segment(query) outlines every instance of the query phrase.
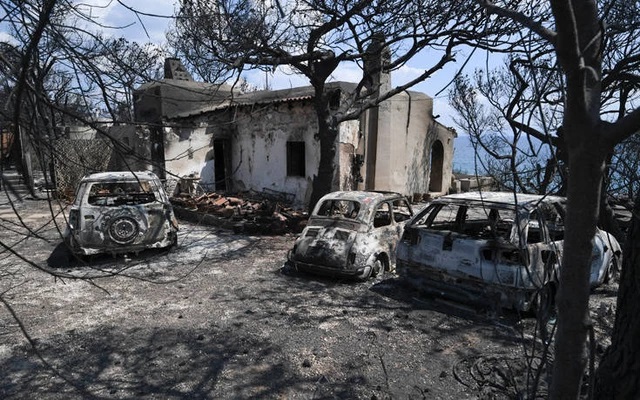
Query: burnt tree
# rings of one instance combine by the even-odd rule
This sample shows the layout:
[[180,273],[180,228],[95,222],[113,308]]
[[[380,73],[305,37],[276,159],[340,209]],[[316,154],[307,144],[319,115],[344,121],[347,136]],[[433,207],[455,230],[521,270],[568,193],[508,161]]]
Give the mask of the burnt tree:
[[[253,69],[272,71],[277,68],[287,68],[307,78],[315,91],[314,106],[318,120],[318,139],[321,152],[318,172],[314,177],[310,208],[323,195],[332,189],[338,127],[341,122],[359,118],[362,112],[426,79],[454,59],[454,46],[471,41],[481,32],[488,32],[495,28],[480,10],[480,5],[471,6],[454,1],[406,1],[402,0],[356,1],[346,0],[320,1],[276,2],[274,6],[257,6],[249,0],[228,0],[195,2],[183,0],[180,4],[174,31],[169,35],[170,41],[196,72],[204,65],[224,66],[225,70],[216,76],[229,76]],[[428,51],[434,61],[432,65],[424,66],[421,74],[405,84],[392,88],[386,88],[376,83],[375,75],[388,73],[401,67],[421,51]],[[346,101],[334,102],[325,85],[340,66],[346,63],[358,66],[364,73],[354,92],[345,94]],[[386,63],[371,63],[371,58],[388,51],[389,57]]]
[[[550,0],[552,19],[545,19],[546,7],[531,3],[514,5],[510,2],[492,2],[477,0],[489,12],[508,21],[514,21],[551,45],[564,81],[562,96],[562,130],[567,150],[568,170],[567,195],[568,201],[565,222],[565,238],[559,290],[557,297],[558,314],[551,396],[558,399],[575,399],[579,396],[586,364],[585,353],[585,344],[589,327],[589,268],[595,230],[598,219],[602,185],[607,157],[613,150],[614,146],[637,132],[640,127],[640,109],[626,109],[623,116],[612,121],[603,120],[603,76],[604,32],[606,28],[601,22],[601,8],[604,3],[595,1]],[[629,53],[636,58],[640,53],[636,49]],[[624,6],[619,1],[611,5]]]
[[596,377],[595,398],[600,399],[621,399],[634,398],[640,391],[640,379],[638,379],[638,372],[640,356],[640,319],[636,317],[640,312],[640,201],[636,198],[631,224],[629,228],[623,256],[623,263],[618,294],[616,316],[611,341],[611,345],[606,351],[601,360]]

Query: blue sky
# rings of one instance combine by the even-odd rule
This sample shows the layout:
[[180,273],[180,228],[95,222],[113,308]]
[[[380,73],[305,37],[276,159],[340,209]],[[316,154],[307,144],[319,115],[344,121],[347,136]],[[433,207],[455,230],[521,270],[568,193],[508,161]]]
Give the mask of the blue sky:
[[[77,4],[81,5],[85,13],[104,26],[105,33],[117,36],[123,36],[132,41],[157,43],[162,48],[166,42],[165,35],[176,6],[176,0],[105,0],[76,0]],[[449,83],[468,55],[460,51],[456,56],[457,62],[448,64],[443,70],[439,71],[431,78],[415,86],[412,90],[423,92],[434,98],[434,115],[439,115],[439,121],[445,125],[455,127],[452,117],[453,112],[448,103],[448,89],[442,91]],[[298,76],[282,68],[268,76],[263,72],[256,71],[247,73],[245,79],[259,88],[264,88],[267,81],[271,88],[276,89],[309,85],[304,77]],[[435,60],[426,53],[415,58],[399,70],[392,73],[392,85],[399,85],[422,73],[423,69],[430,68]],[[343,63],[331,79],[337,81],[358,81],[362,72],[356,66]],[[484,63],[484,54],[476,53],[465,70],[470,74],[475,67],[481,67]],[[120,2],[143,13],[137,15],[125,7]]]

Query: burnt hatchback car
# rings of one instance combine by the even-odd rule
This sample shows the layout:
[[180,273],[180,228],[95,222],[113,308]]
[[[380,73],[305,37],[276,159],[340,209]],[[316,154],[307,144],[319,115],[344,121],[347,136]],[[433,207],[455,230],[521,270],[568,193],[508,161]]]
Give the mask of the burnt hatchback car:
[[109,253],[114,254],[136,252],[150,248],[167,248],[177,243],[178,224],[173,212],[172,206],[159,178],[150,171],[139,172],[107,172],[88,175],[83,178],[78,185],[75,200],[70,209],[67,229],[65,233],[65,240],[72,253],[79,255],[91,255],[101,253]]
[[[397,248],[397,273],[411,284],[428,293],[462,302],[504,307],[524,311],[538,311],[551,306],[558,280],[560,261],[562,257],[564,233],[563,221],[566,199],[561,197],[492,192],[456,194],[439,198],[418,214],[406,225],[404,235]],[[617,265],[620,265],[621,249],[616,239],[608,233],[598,229],[594,241],[591,269],[591,286],[597,286],[610,279]]]
[[395,266],[395,247],[402,234],[403,226],[414,214],[407,199],[402,194],[387,192],[352,191],[340,191],[331,193],[322,197],[315,207],[304,230],[298,238],[288,256],[288,266],[302,271],[333,276],[342,276],[365,280],[373,276],[382,277],[386,271],[392,271]]

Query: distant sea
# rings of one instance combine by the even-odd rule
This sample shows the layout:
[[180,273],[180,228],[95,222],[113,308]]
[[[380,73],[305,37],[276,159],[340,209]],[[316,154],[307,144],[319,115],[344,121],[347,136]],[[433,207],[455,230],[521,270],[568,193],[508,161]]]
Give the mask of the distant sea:
[[[482,174],[485,172],[480,161],[486,157],[486,153],[482,148],[478,148],[479,159],[478,160],[469,136],[460,134],[454,141],[454,146],[453,169],[454,173],[475,174],[476,170],[476,162],[477,164],[477,173]],[[529,148],[527,140],[521,139],[518,144],[519,149],[527,149]],[[532,139],[535,144],[540,145],[539,141]],[[524,152],[528,153],[529,149]]]
[[[454,141],[454,146],[453,169],[454,173],[474,174],[476,170],[476,155],[469,136],[465,135],[459,135]],[[478,163],[478,173],[481,174],[484,172],[480,163]],[[483,150],[479,148],[480,154],[484,154]]]

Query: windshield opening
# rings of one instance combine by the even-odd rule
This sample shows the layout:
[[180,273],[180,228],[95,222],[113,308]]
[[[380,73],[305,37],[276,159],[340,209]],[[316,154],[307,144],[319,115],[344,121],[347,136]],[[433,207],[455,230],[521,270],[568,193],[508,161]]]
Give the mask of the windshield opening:
[[354,220],[358,219],[361,210],[360,203],[356,201],[328,199],[323,202],[319,207],[316,215],[326,217],[353,219]]
[[92,205],[105,206],[136,205],[150,203],[156,200],[155,196],[152,190],[151,183],[147,181],[129,181],[125,182],[96,182],[92,184],[89,190],[88,203]]

